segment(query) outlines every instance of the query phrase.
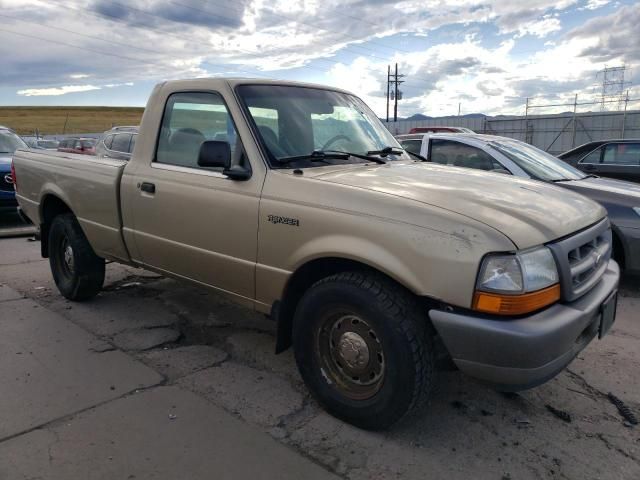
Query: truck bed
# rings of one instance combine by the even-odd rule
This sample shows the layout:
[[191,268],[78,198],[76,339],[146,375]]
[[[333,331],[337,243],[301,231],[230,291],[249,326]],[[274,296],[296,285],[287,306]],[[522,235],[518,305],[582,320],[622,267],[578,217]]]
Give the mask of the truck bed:
[[66,204],[76,216],[85,234],[98,255],[115,259],[130,260],[122,236],[120,193],[120,181],[127,161],[92,156],[57,152],[30,150],[18,150],[14,156],[14,163],[18,185],[18,196],[21,206],[28,217],[36,224],[42,223],[43,205],[50,201],[55,197]]

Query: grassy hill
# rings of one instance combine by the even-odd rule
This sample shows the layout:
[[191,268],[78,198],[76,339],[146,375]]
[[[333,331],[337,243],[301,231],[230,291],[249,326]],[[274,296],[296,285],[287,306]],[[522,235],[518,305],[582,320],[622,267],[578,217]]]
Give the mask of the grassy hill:
[[40,134],[60,134],[65,133],[69,134],[94,133],[105,131],[116,125],[136,125],[140,123],[144,109],[137,107],[0,107],[0,125],[10,127],[18,133],[24,135],[33,134],[37,128]]

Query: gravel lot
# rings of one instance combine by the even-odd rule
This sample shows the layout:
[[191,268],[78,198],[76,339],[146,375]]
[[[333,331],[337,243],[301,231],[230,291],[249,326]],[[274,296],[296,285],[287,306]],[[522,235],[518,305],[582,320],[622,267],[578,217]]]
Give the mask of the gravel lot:
[[[603,341],[594,341],[561,375],[545,385],[520,394],[503,395],[456,372],[441,372],[438,390],[428,408],[386,433],[363,432],[330,417],[310,398],[298,375],[291,351],[274,356],[274,322],[234,304],[210,292],[151,273],[114,264],[108,265],[106,287],[96,300],[85,303],[69,303],[59,295],[51,279],[48,262],[39,257],[39,243],[23,238],[0,239],[0,281],[101,338],[102,342],[94,347],[98,351],[123,350],[165,376],[164,384],[189,389],[253,425],[258,426],[280,442],[346,479],[389,479],[393,478],[504,479],[550,478],[583,479],[640,479],[640,427],[628,425],[606,395],[611,391],[640,417],[640,315],[640,280],[624,279],[616,325]],[[570,414],[569,422],[550,412],[547,405]]]

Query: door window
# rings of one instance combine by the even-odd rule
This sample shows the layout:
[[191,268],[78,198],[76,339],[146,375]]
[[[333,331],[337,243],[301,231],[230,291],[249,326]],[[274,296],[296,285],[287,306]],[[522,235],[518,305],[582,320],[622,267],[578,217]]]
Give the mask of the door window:
[[110,149],[113,151],[125,153],[128,152],[131,135],[129,134],[118,134],[115,135]]
[[430,158],[432,162],[437,163],[468,168],[491,171],[492,170],[505,170],[502,165],[481,149],[455,141],[438,139],[432,139],[431,146]]
[[599,164],[601,160],[601,154],[602,150],[601,148],[597,148],[597,149],[593,151],[583,158],[580,162],[582,164]]
[[236,157],[235,152],[237,133],[231,117],[221,96],[217,93],[193,92],[171,94],[165,108],[155,162],[191,168],[204,168],[198,166],[198,157],[202,143],[209,140],[226,141],[230,143],[232,159]]
[[602,163],[610,165],[640,165],[640,144],[626,143],[621,143],[619,144],[609,144],[605,146],[605,148]]

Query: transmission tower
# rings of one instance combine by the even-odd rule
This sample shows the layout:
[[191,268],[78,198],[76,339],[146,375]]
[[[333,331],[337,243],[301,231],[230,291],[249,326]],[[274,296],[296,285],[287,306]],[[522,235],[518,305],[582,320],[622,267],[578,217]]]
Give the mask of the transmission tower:
[[621,106],[624,102],[624,94],[625,86],[630,82],[625,82],[626,65],[614,67],[606,67],[598,75],[602,75],[601,98],[601,111],[607,110],[608,105],[617,104],[617,109],[620,110]]

